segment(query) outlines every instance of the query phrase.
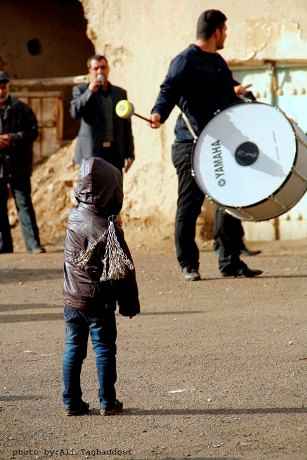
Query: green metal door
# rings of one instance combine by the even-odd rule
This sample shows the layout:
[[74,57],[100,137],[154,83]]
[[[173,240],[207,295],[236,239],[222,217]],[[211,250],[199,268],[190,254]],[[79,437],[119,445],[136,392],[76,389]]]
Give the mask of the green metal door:
[[[307,61],[293,60],[285,61],[255,61],[247,63],[236,63],[231,66],[234,74],[234,78],[244,84],[253,84],[251,89],[259,101],[274,105],[280,108],[289,118],[294,120],[305,133],[307,133]],[[276,219],[269,221],[254,223],[244,223],[247,239],[253,240],[296,239],[307,237],[307,193],[290,211]]]

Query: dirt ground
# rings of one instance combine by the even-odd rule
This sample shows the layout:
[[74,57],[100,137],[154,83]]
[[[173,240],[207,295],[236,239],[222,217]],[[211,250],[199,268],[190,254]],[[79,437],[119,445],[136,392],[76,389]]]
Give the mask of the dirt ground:
[[216,256],[212,251],[204,250],[201,254],[201,282],[185,283],[177,267],[171,243],[167,241],[161,249],[132,248],[137,270],[143,314],[131,320],[118,317],[118,397],[124,401],[126,409],[122,416],[104,417],[98,415],[97,386],[94,357],[91,347],[82,373],[84,398],[91,403],[91,416],[65,417],[62,412],[61,395],[61,372],[63,345],[62,293],[62,247],[48,247],[48,254],[29,255],[22,252],[0,256],[0,311],[1,333],[0,343],[1,361],[0,394],[0,460],[57,458],[84,459],[196,459],[236,460],[240,459],[307,460],[307,241],[258,243],[263,251],[261,255],[245,260],[251,267],[264,269],[264,274],[256,279],[222,279],[218,271]]

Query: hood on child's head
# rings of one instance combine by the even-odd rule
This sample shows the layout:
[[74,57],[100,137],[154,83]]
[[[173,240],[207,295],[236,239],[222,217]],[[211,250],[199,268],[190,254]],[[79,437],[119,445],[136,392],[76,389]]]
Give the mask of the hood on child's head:
[[84,203],[88,207],[93,209],[98,213],[105,216],[114,215],[118,214],[122,208],[123,200],[123,189],[122,176],[119,170],[109,163],[100,158],[93,157],[85,160],[81,164],[79,180],[75,192],[75,196],[78,203]]

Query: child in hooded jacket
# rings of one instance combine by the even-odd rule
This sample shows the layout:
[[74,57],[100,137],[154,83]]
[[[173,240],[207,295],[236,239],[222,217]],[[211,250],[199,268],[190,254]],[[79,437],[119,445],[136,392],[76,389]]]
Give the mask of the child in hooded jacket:
[[66,415],[81,415],[89,412],[89,404],[83,401],[80,380],[82,365],[87,353],[88,338],[90,334],[96,357],[96,363],[99,385],[99,398],[101,414],[112,415],[122,411],[124,405],[116,397],[115,383],[117,378],[116,367],[116,338],[117,334],[115,314],[116,305],[118,304],[120,314],[131,318],[140,312],[137,283],[133,261],[122,231],[118,225],[116,217],[121,209],[123,201],[122,175],[116,168],[102,159],[94,157],[83,161],[80,171],[80,177],[75,192],[77,206],[70,212],[64,248],[64,300],[65,344],[63,364],[63,378],[64,382],[63,401]]

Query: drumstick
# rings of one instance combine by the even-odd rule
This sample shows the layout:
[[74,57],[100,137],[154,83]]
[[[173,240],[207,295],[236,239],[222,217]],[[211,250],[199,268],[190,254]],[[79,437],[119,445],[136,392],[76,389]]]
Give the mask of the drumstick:
[[134,115],[139,118],[150,123],[151,123],[151,120],[150,119],[143,116],[134,112],[133,115]]
[[133,104],[130,101],[126,100],[120,100],[116,105],[115,111],[117,115],[121,118],[127,119],[132,117],[132,115],[134,115],[139,118],[150,123],[151,123],[151,120],[139,114],[135,113]]

